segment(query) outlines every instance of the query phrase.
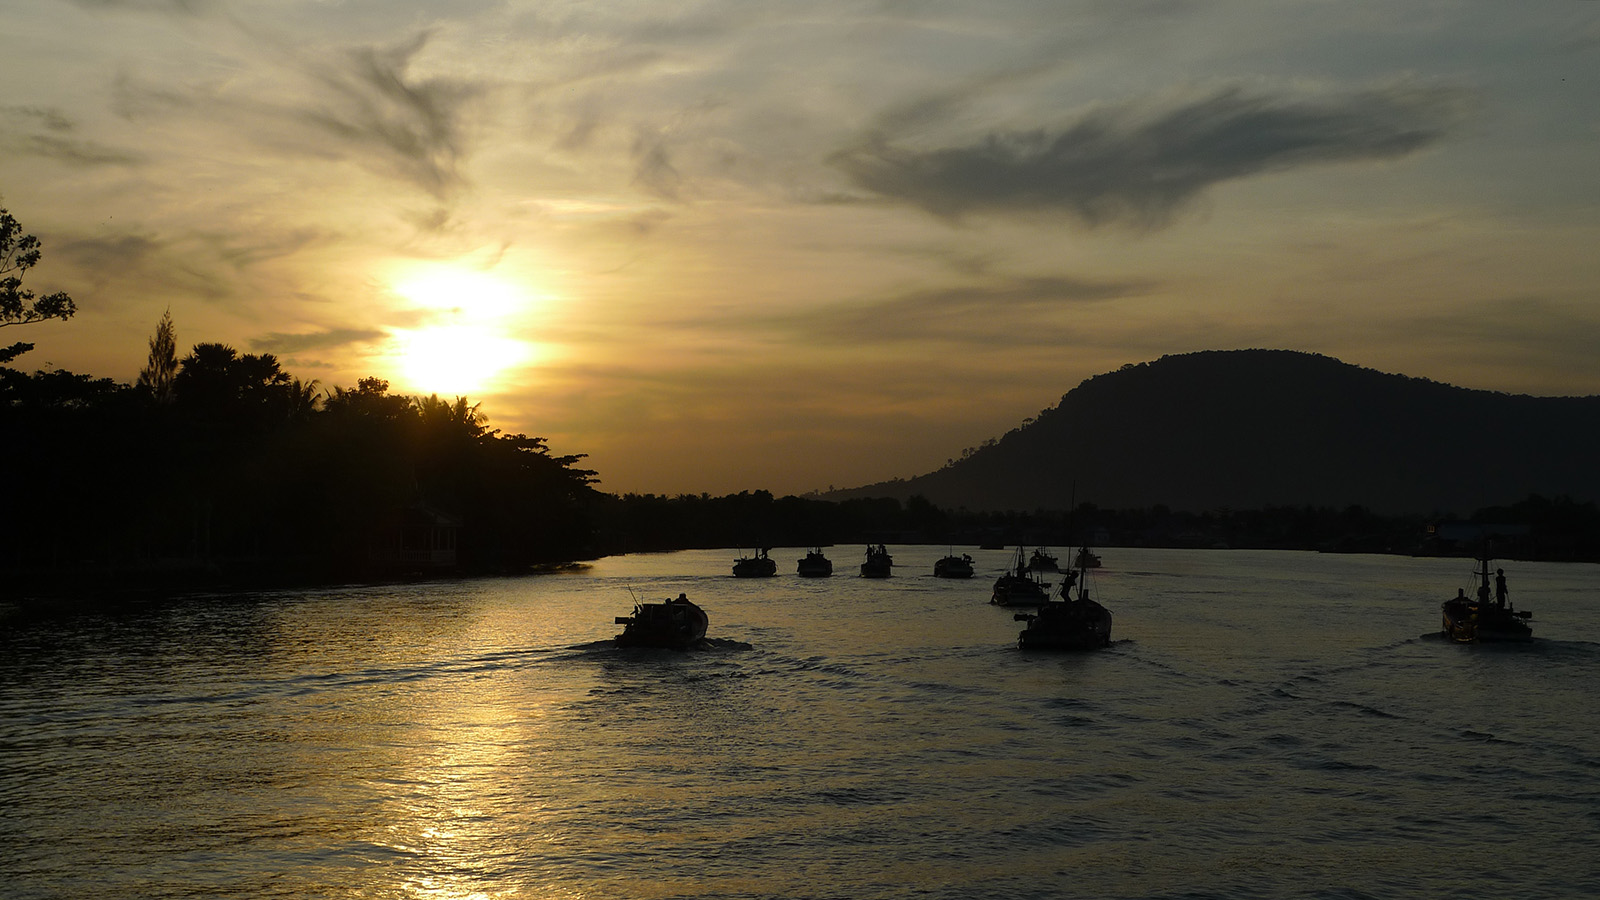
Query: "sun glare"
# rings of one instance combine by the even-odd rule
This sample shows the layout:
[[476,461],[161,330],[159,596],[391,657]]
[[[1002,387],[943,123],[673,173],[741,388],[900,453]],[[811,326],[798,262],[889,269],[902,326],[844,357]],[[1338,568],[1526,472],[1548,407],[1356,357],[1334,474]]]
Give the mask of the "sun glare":
[[473,320],[496,319],[511,316],[523,310],[529,300],[524,293],[505,280],[481,271],[451,267],[439,267],[416,272],[395,285],[395,292],[423,309],[460,315]]
[[463,325],[433,328],[398,334],[400,365],[405,381],[422,393],[437,393],[444,396],[477,394],[492,386],[508,370],[531,361],[533,356],[529,344],[504,337],[485,327]]
[[395,370],[410,391],[471,396],[493,388],[511,370],[535,361],[535,345],[510,337],[537,309],[536,299],[511,281],[474,269],[443,266],[410,271],[394,280],[393,293],[407,301],[422,323],[415,329],[394,331]]

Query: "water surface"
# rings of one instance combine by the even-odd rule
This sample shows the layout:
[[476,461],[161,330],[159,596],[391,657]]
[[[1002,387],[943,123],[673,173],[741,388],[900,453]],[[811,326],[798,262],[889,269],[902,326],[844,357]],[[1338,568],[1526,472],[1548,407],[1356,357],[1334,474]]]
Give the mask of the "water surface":
[[[1107,549],[1091,586],[1116,617],[1113,648],[1083,655],[1021,654],[1011,611],[987,605],[988,587],[1012,554],[973,550],[980,576],[965,582],[930,577],[945,547],[899,547],[893,579],[855,578],[861,548],[831,547],[835,577],[803,580],[792,574],[803,549],[777,550],[778,578],[732,579],[732,550],[624,556],[561,575],[185,599],[126,611],[0,622],[0,879],[6,897],[649,898],[1101,897],[1124,898],[1594,897],[1600,893],[1600,626],[1591,619],[1599,566],[1507,563],[1513,601],[1534,611],[1535,643],[1517,648],[1453,645],[1439,636],[1438,603],[1470,583],[1471,561],[1272,552]],[[710,647],[692,652],[617,649],[610,641],[634,597],[659,599],[682,592],[708,610]]]

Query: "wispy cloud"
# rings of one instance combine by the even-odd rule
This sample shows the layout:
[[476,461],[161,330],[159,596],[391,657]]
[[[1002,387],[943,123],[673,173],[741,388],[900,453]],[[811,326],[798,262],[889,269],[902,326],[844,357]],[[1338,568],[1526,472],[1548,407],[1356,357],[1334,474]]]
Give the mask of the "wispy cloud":
[[467,81],[411,78],[408,71],[413,58],[427,45],[430,35],[424,31],[403,44],[385,48],[368,47],[350,52],[338,65],[318,65],[312,73],[328,91],[326,103],[303,113],[303,118],[319,129],[359,148],[377,150],[381,165],[442,199],[462,182],[457,166],[465,153],[461,106],[476,97],[479,91]]
[[642,133],[637,136],[632,150],[635,163],[634,183],[651,193],[664,199],[675,200],[679,198],[679,190],[683,180],[681,174],[673,164],[665,135],[658,133]]
[[136,234],[122,234],[107,238],[83,237],[67,240],[52,248],[52,252],[59,252],[79,268],[88,271],[134,271],[159,257],[167,245],[163,242],[148,236]]
[[1058,339],[1061,333],[1050,326],[1062,320],[1060,314],[1067,307],[1141,295],[1153,289],[1152,283],[1139,281],[1093,281],[1061,276],[998,276],[979,283],[928,288],[901,293],[875,301],[821,308],[781,320],[784,331],[797,331],[808,340],[823,339],[831,342],[879,344],[914,341],[1049,343]]
[[183,15],[197,15],[215,8],[215,0],[71,0],[76,6],[92,10],[123,10],[156,13],[173,13]]
[[307,333],[271,333],[251,341],[251,350],[283,354],[321,350],[373,343],[386,339],[387,333],[376,329],[331,329],[326,331]]
[[142,161],[139,155],[78,137],[78,126],[70,117],[57,109],[16,106],[0,107],[0,122],[4,127],[4,136],[0,138],[0,147],[8,153],[44,157],[63,164],[80,167],[93,167],[109,165],[132,165]]
[[1110,225],[1155,228],[1167,224],[1175,212],[1217,183],[1315,164],[1400,158],[1439,142],[1464,118],[1472,96],[1460,89],[1396,86],[1336,96],[1307,98],[1255,94],[1236,86],[1150,114],[1133,105],[1095,110],[1059,131],[996,132],[973,144],[924,150],[903,148],[881,132],[856,147],[836,153],[831,160],[860,189],[952,220],[970,214],[1052,214],[1070,217],[1090,227]]

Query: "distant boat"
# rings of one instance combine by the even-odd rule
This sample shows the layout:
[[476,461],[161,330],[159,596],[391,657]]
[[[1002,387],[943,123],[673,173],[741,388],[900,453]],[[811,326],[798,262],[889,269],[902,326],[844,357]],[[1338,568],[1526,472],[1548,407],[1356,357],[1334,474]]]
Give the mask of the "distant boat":
[[1029,568],[1035,571],[1045,571],[1052,572],[1059,571],[1058,558],[1047,553],[1045,548],[1041,547],[1034,551],[1029,561]]
[[860,568],[861,577],[878,578],[884,578],[892,576],[893,559],[884,545],[867,545],[866,557]]
[[1463,590],[1458,590],[1458,596],[1442,603],[1443,631],[1454,641],[1460,643],[1497,642],[1527,642],[1532,640],[1532,630],[1527,621],[1532,617],[1531,611],[1517,611],[1506,596],[1503,570],[1496,568],[1494,589],[1492,594],[1489,570],[1492,559],[1486,547],[1476,558],[1477,564],[1473,573],[1478,582],[1475,598],[1469,598]]
[[681,592],[677,598],[659,602],[635,603],[632,615],[615,617],[615,623],[625,626],[623,632],[615,637],[616,645],[626,647],[652,647],[684,650],[704,638],[708,625],[708,615]]
[[971,578],[974,574],[974,568],[972,558],[966,554],[958,556],[951,554],[936,561],[934,568],[934,576],[945,578]]
[[[1060,600],[1048,600],[1033,612],[1016,614],[1013,619],[1028,623],[1018,637],[1018,649],[1092,650],[1109,646],[1112,622],[1112,616],[1104,606],[1090,598],[1087,587],[1087,571],[1080,569],[1067,571]],[[1093,556],[1084,547],[1078,557]]]
[[990,602],[1002,606],[1036,606],[1048,601],[1049,583],[1038,579],[1033,573],[1023,556],[1023,548],[1018,546],[1014,567],[1000,576],[995,582]]
[[806,556],[797,562],[797,574],[802,577],[824,577],[831,576],[833,569],[833,564],[818,547],[809,550]]
[[733,566],[733,574],[737,577],[766,577],[775,576],[777,569],[777,563],[768,557],[768,548],[761,548],[754,557],[742,557],[736,560]]
[[1086,547],[1082,547],[1078,552],[1073,563],[1073,567],[1080,570],[1088,568],[1097,568],[1101,567],[1102,563],[1101,557],[1091,551]]

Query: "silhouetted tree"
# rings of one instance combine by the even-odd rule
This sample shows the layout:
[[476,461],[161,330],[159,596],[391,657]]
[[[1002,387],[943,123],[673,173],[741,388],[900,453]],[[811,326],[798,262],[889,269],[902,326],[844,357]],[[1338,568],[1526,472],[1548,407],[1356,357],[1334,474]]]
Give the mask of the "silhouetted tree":
[[178,361],[176,355],[175,329],[169,311],[164,312],[155,332],[149,340],[149,356],[146,364],[139,374],[137,385],[150,391],[155,400],[160,403],[170,403],[174,395],[174,381],[178,371]]
[[[39,262],[41,255],[40,241],[35,236],[22,233],[21,224],[6,210],[0,207],[0,327],[38,323],[52,319],[69,319],[76,313],[75,303],[64,291],[37,298],[33,291],[21,287],[23,274]],[[0,364],[9,363],[34,347],[32,343],[18,342],[0,350]]]
[[356,389],[350,389],[335,387],[324,405],[326,410],[341,418],[354,418],[374,420],[396,421],[407,415],[413,404],[410,398],[387,394],[390,386],[389,381],[375,377],[368,377],[359,380]]

